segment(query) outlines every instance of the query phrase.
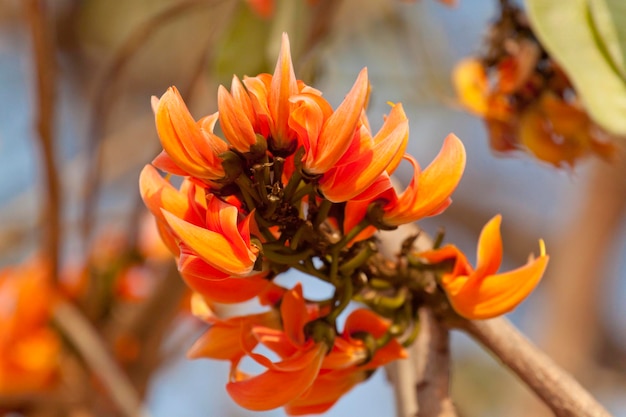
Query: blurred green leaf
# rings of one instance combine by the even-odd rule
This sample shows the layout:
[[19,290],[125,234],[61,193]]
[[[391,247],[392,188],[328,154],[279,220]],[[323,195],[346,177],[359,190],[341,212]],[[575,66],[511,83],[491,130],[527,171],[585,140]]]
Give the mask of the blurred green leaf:
[[233,74],[240,76],[247,75],[254,76],[260,73],[269,71],[265,53],[270,29],[270,22],[259,17],[252,12],[245,2],[240,3],[225,33],[217,45],[215,60],[216,74],[220,83],[229,86]]
[[563,68],[568,75],[592,118],[609,132],[620,135],[626,135],[626,91],[624,55],[626,51],[626,4],[621,0],[571,0],[564,2],[549,0],[526,0],[530,20],[536,34],[548,52]]
[[616,72],[626,81],[626,61],[625,57],[626,49],[626,2],[623,0],[590,0],[590,12],[592,24],[598,35],[598,40],[600,44]]

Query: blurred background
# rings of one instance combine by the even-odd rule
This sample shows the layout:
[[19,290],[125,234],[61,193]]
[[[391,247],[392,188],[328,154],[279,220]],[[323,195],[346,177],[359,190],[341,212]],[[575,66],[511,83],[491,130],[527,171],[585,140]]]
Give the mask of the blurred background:
[[[145,247],[151,243],[137,184],[140,169],[160,152],[149,99],[176,85],[196,118],[216,111],[217,85],[229,85],[232,76],[272,72],[282,31],[289,32],[296,75],[321,91],[335,107],[344,97],[362,66],[368,66],[372,91],[368,115],[375,131],[382,123],[390,102],[403,102],[409,118],[411,133],[408,151],[425,167],[436,155],[446,134],[453,132],[462,139],[468,152],[467,169],[446,213],[419,223],[430,235],[445,227],[445,241],[454,242],[468,255],[473,254],[480,229],[495,214],[502,213],[505,268],[519,267],[544,237],[552,261],[539,289],[509,317],[534,341],[580,380],[615,416],[626,416],[626,254],[623,216],[626,197],[626,165],[620,156],[612,164],[590,157],[570,169],[556,169],[521,152],[503,155],[491,152],[482,121],[462,111],[449,78],[456,61],[478,52],[498,2],[461,0],[454,8],[432,0],[402,2],[397,0],[277,1],[272,12],[257,8],[262,2],[234,0],[128,0],[120,3],[103,0],[0,0],[0,267],[27,260],[40,250],[49,213],[45,209],[49,188],[37,121],[48,117],[61,205],[59,259],[61,275],[80,281],[85,259],[90,259],[89,273],[106,275],[115,261],[124,264],[124,281],[114,289],[125,297],[123,305],[88,307],[102,327],[134,329],[154,337],[149,348],[156,353],[142,372],[133,367],[134,354],[127,364],[152,416],[283,416],[282,410],[254,414],[238,408],[225,393],[228,363],[185,359],[185,351],[205,326],[183,311],[184,290],[171,283],[172,264]],[[541,416],[547,412],[527,389],[465,336],[453,333],[452,394],[461,416]],[[382,370],[339,401],[327,416],[381,416],[394,414],[394,395]],[[48,109],[42,112],[41,77],[47,78],[51,90]],[[399,179],[407,182],[408,167],[400,167]],[[124,339],[119,337],[108,347],[115,352]],[[167,323],[160,329],[144,317]],[[0,413],[9,399],[0,394]],[[21,408],[25,416],[38,407]],[[170,295],[159,302],[158,290]],[[37,44],[35,31],[42,31]]]

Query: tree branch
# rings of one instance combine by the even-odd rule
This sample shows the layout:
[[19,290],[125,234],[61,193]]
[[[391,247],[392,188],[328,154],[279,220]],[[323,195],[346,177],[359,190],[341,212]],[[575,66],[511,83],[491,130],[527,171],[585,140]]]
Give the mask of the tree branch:
[[430,308],[422,307],[419,311],[419,317],[420,333],[418,337],[415,350],[417,354],[416,373],[416,389],[418,409],[416,417],[456,417],[457,415],[449,393],[450,360],[449,337],[449,329],[440,323]]
[[494,319],[481,321],[473,321],[457,317],[447,320],[451,327],[463,330],[480,343],[500,361],[510,369],[531,388],[551,410],[558,417],[610,417],[609,413],[576,381],[566,372],[560,368],[545,354],[536,347],[526,338],[506,319],[502,317]]
[[56,306],[54,312],[54,321],[61,331],[69,340],[94,373],[101,381],[120,410],[120,415],[127,417],[148,417],[137,394],[129,380],[109,354],[97,333],[76,307],[69,303],[61,301]]
[[58,275],[59,263],[59,246],[61,229],[60,225],[61,209],[60,187],[54,155],[54,110],[56,63],[55,58],[54,37],[47,22],[43,2],[39,0],[29,0],[24,3],[26,15],[30,28],[33,45],[33,64],[36,71],[37,102],[36,119],[37,135],[43,161],[42,184],[46,198],[42,208],[40,221],[45,225],[43,242],[44,241],[46,255],[49,261],[51,276],[55,281]]

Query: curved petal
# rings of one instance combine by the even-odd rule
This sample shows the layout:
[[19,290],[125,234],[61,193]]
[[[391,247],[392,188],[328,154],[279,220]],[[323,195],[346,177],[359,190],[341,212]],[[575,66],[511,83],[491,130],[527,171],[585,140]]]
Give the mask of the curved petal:
[[549,260],[548,256],[544,255],[515,270],[500,274],[483,277],[470,277],[460,291],[454,296],[450,296],[451,304],[457,312],[467,318],[474,319],[483,319],[492,318],[506,313],[512,310],[528,296],[540,281]]
[[203,260],[213,267],[223,272],[233,275],[241,276],[246,275],[251,272],[256,260],[256,255],[250,250],[246,258],[240,258],[237,251],[233,248],[230,241],[221,234],[192,224],[181,219],[165,210],[161,210],[167,223],[181,240],[188,247]]
[[252,124],[245,112],[242,103],[237,102],[224,86],[219,86],[218,91],[218,95],[219,121],[224,135],[232,147],[240,152],[249,152],[251,146],[255,145],[257,141],[256,134]]
[[416,175],[410,185],[399,197],[397,202],[385,208],[386,212],[382,220],[389,225],[399,225],[415,221],[421,218],[439,213],[448,206],[450,202],[449,198],[461,179],[465,166],[466,156],[463,144],[454,134],[450,134],[446,138],[440,152],[433,161],[423,172],[419,173],[419,165],[409,155],[405,156],[413,165],[416,171]]
[[498,270],[501,264],[503,252],[501,235],[500,233],[501,215],[496,215],[483,227],[478,241],[477,254],[477,262],[475,274],[483,276],[495,274]]
[[366,67],[360,73],[350,91],[346,96],[344,100],[331,116],[326,120],[316,144],[311,143],[311,149],[305,160],[303,165],[307,172],[314,174],[321,174],[333,168],[349,147],[354,135],[361,114],[364,108],[368,94],[369,85]]
[[251,378],[227,383],[226,389],[235,402],[245,408],[255,411],[263,411],[273,409],[284,405],[295,399],[310,387],[318,375],[320,367],[327,349],[323,343],[319,343],[302,355],[288,359],[282,362],[295,362],[294,366],[286,367],[297,369],[290,372],[272,369]]

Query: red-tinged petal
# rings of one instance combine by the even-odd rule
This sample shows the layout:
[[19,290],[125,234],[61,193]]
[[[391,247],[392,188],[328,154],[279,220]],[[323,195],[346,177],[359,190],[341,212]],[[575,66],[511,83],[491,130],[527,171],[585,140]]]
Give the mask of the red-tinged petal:
[[270,113],[273,121],[272,130],[272,135],[275,145],[279,149],[287,149],[291,148],[291,139],[289,135],[288,123],[291,108],[290,97],[298,93],[298,87],[292,62],[290,52],[290,46],[287,34],[283,32],[281,47],[277,62],[270,87],[268,101]]
[[243,82],[249,92],[249,96],[256,115],[259,129],[259,133],[265,137],[269,136],[272,123],[272,119],[269,108],[268,99],[270,87],[272,80],[272,76],[268,74],[261,74],[255,77],[244,77]]
[[[273,409],[284,405],[295,399],[309,388],[317,376],[326,351],[326,345],[320,343],[296,358],[284,360],[281,364],[286,366],[285,362],[297,362],[296,370],[288,372],[271,369],[257,376],[247,379],[228,383],[226,389],[235,402],[245,408],[255,411],[263,411]],[[291,365],[286,368],[293,368]]]
[[222,321],[218,321],[209,328],[194,344],[187,353],[188,358],[196,358],[205,357],[214,359],[229,360],[237,360],[245,355],[247,350],[252,350],[256,346],[257,341],[250,330],[255,326],[277,327],[280,325],[278,317],[274,311],[269,312],[239,317],[235,317]]
[[302,287],[299,282],[293,289],[287,292],[283,298],[281,305],[281,315],[283,318],[283,323],[284,331],[293,342],[298,345],[303,345],[305,341],[304,328],[305,324],[309,321],[308,311],[306,305],[302,292]]
[[379,316],[379,315],[368,309],[361,308],[351,312],[346,321],[344,329],[344,334],[347,336],[360,332],[365,332],[369,333],[376,338],[382,337],[386,332],[390,325],[389,321]]
[[346,165],[341,165],[322,178],[319,185],[320,189],[326,198],[334,202],[342,202],[350,200],[360,195],[376,182],[385,171],[390,162],[392,162],[397,152],[400,148],[408,133],[408,121],[402,121],[385,138],[372,144],[372,139],[368,139],[368,132],[362,132],[358,138],[361,144],[356,160]]
[[329,103],[323,97],[310,93],[302,93],[289,98],[294,106],[289,119],[289,125],[297,134],[308,153],[316,146],[317,142],[325,120],[332,114],[333,110]]
[[252,124],[246,114],[241,103],[237,102],[223,86],[218,87],[218,105],[220,117],[219,119],[221,127],[225,137],[233,148],[241,152],[249,152],[251,146],[255,145],[257,141],[255,132]]
[[512,310],[528,296],[540,281],[549,260],[548,256],[544,255],[522,267],[509,272],[484,277],[476,276],[471,276],[460,291],[454,296],[449,297],[452,305],[457,312],[467,318],[474,319],[488,319],[504,314]]
[[501,215],[496,215],[483,227],[478,241],[477,254],[477,262],[475,274],[480,276],[491,275],[496,273],[500,267],[503,253],[501,236],[500,231]]
[[335,112],[326,120],[316,144],[311,143],[311,149],[304,162],[304,167],[310,174],[321,174],[333,168],[350,146],[353,139],[354,133],[358,126],[358,122],[365,105],[368,93],[369,85],[366,67],[360,73],[352,88]]
[[306,415],[323,413],[333,406],[341,397],[351,390],[354,386],[363,381],[367,378],[367,373],[363,371],[357,371],[352,369],[328,372],[319,375],[309,390],[299,397],[285,406],[285,410],[288,415]]
[[409,186],[399,197],[397,202],[385,208],[386,212],[382,219],[385,223],[391,225],[398,225],[416,221],[421,218],[442,212],[442,207],[449,205],[449,198],[461,179],[465,166],[466,156],[463,144],[455,135],[450,134],[445,140],[441,150],[437,156],[423,172],[419,173],[419,165],[408,154],[404,157],[412,163],[417,174]]
[[194,252],[206,262],[220,271],[233,275],[241,276],[246,275],[251,272],[257,256],[250,251],[244,259],[239,257],[239,251],[232,247],[231,242],[223,235],[192,224],[183,220],[168,212],[163,209],[163,214],[168,224],[185,245]]

